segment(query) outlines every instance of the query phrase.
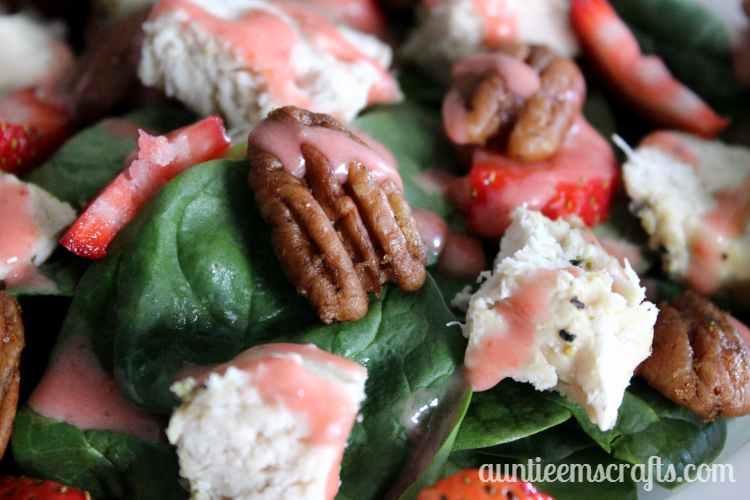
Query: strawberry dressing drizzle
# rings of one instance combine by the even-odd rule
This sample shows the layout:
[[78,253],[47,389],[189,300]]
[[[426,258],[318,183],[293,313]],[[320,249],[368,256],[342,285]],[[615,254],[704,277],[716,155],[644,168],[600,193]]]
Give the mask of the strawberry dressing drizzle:
[[287,344],[280,343],[258,346],[245,351],[228,363],[213,367],[189,368],[177,376],[193,376],[200,387],[211,373],[223,374],[229,366],[233,366],[250,374],[252,383],[259,391],[265,403],[284,407],[293,412],[303,416],[308,425],[309,435],[308,441],[311,445],[331,447],[339,452],[327,479],[326,498],[332,500],[338,490],[340,464],[344,449],[358,412],[359,403],[341,383],[320,375],[305,365],[311,361],[356,380],[366,379],[366,369],[354,362],[322,350],[311,344],[307,345]]
[[282,163],[285,170],[300,178],[304,177],[306,172],[306,163],[301,151],[302,144],[310,144],[320,151],[327,158],[340,182],[344,184],[347,180],[349,165],[351,161],[358,161],[364,165],[378,184],[389,178],[403,193],[403,184],[396,168],[373,149],[353,140],[343,133],[323,127],[315,126],[307,126],[293,120],[278,121],[265,119],[251,132],[249,140],[262,149],[276,156]]
[[19,181],[14,176],[0,173],[0,268],[9,268],[8,274],[2,279],[8,287],[28,286],[43,290],[55,290],[55,284],[41,274],[31,261],[35,246],[41,233],[33,216],[32,195],[28,187]]
[[481,337],[482,345],[478,348],[467,350],[466,364],[470,382],[476,391],[488,390],[517,369],[522,368],[532,360],[534,353],[538,351],[538,340],[535,334],[537,324],[544,322],[548,315],[553,291],[552,282],[559,271],[548,269],[542,269],[518,283],[518,289],[508,297],[497,302],[494,307],[494,311],[498,316],[498,326],[495,331]]
[[29,405],[34,411],[43,416],[70,424],[82,429],[91,429],[129,434],[151,442],[163,441],[163,423],[126,399],[121,393],[113,376],[104,370],[90,347],[90,338],[82,332],[74,332],[58,347],[43,378],[29,398]]
[[[220,18],[199,6],[184,0],[163,0],[157,4],[151,14],[151,19],[168,12],[179,11],[188,14],[179,20],[185,25],[192,24],[198,25],[212,37],[229,45],[258,73],[268,82],[269,90],[278,102],[310,109],[313,103],[306,93],[297,86],[298,75],[292,62],[294,49],[299,39],[298,33],[280,14],[284,13],[298,23],[301,33],[316,47],[329,53],[340,60],[348,62],[366,61],[381,75],[370,90],[369,102],[396,100],[400,95],[397,83],[378,63],[361,52],[348,41],[333,24],[315,11],[288,5],[269,6],[269,10],[249,10],[240,18],[229,20]],[[278,11],[273,13],[274,6]]]

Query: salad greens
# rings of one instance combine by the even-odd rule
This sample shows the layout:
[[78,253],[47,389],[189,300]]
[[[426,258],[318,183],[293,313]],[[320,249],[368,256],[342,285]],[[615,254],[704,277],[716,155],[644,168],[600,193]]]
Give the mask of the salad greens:
[[124,434],[95,430],[82,430],[72,425],[44,417],[25,406],[19,410],[15,421],[12,448],[16,462],[30,477],[41,477],[76,486],[90,492],[94,498],[160,500],[174,500],[185,499],[188,495],[178,482],[178,469],[177,458],[172,447],[166,444],[152,443]]
[[[106,258],[91,263],[63,253],[44,265],[41,271],[56,280],[59,294],[75,296],[62,332],[81,324],[93,335],[93,347],[103,367],[114,374],[126,397],[151,412],[167,416],[180,401],[168,390],[173,377],[186,363],[200,365],[225,362],[249,347],[268,342],[309,343],[362,364],[369,370],[361,421],[355,424],[342,462],[340,500],[414,499],[420,488],[460,469],[490,464],[524,464],[539,457],[538,465],[582,463],[596,471],[599,466],[646,463],[656,455],[679,476],[687,465],[716,459],[727,435],[725,421],[705,422],[685,408],[675,405],[638,380],[626,391],[615,428],[605,433],[592,424],[581,408],[553,392],[543,392],[507,379],[489,391],[473,394],[461,381],[460,367],[466,343],[458,326],[446,326],[461,317],[447,305],[456,293],[474,281],[450,278],[432,270],[423,289],[411,294],[386,285],[380,298],[372,297],[368,314],[358,322],[324,325],[285,279],[270,244],[270,229],[261,219],[247,183],[247,161],[221,160],[195,166],[166,185],[113,241]],[[117,433],[86,430],[45,418],[24,406],[17,417],[12,444],[15,461],[27,474],[54,479],[89,490],[96,498],[167,499],[187,497],[179,485],[174,448]],[[613,0],[613,5],[633,29],[645,52],[661,55],[675,74],[711,102],[727,102],[742,93],[729,76],[730,53],[726,31],[708,11],[679,0]],[[399,105],[374,107],[355,120],[354,125],[390,148],[398,160],[409,204],[450,218],[455,210],[425,171],[454,169],[456,163],[441,130],[439,104],[444,90],[410,67],[400,77],[408,100]],[[79,209],[119,172],[136,139],[120,137],[106,126],[96,125],[76,135],[39,169],[25,178]],[[635,484],[628,475],[622,482],[537,482],[537,487],[561,500],[583,498],[631,500],[637,497]],[[584,113],[607,136],[618,130],[617,110],[597,88],[591,89]],[[166,131],[190,122],[189,113],[161,108],[128,116],[142,126]],[[599,228],[600,233],[630,238],[633,222],[621,219]],[[660,290],[665,296],[679,292],[679,286],[663,281]]]

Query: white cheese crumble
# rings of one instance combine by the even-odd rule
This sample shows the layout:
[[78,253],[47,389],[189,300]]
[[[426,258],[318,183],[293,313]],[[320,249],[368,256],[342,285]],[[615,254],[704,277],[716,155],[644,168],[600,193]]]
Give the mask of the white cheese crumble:
[[492,275],[471,298],[464,333],[469,340],[465,361],[470,379],[477,390],[489,389],[505,377],[532,384],[539,390],[554,389],[583,407],[590,419],[603,430],[612,429],[626,388],[637,365],[650,354],[657,308],[645,300],[645,291],[627,261],[624,268],[603,250],[593,233],[578,219],[552,221],[538,212],[520,208],[514,212],[513,221],[502,240]]

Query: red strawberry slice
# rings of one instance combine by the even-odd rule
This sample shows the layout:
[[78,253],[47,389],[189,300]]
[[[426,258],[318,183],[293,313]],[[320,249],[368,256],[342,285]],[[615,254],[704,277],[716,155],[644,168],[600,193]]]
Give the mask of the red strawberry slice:
[[20,478],[8,476],[0,480],[0,498],[8,500],[55,500],[59,499],[74,500],[91,500],[91,495],[87,492],[52,481],[46,480],[23,477]]
[[0,99],[0,170],[20,175],[38,166],[67,139],[72,128],[72,115],[64,108],[47,102],[32,88],[18,91]]
[[97,259],[105,256],[107,247],[120,229],[126,225],[145,204],[162,186],[182,172],[195,165],[225,156],[231,144],[222,121],[218,116],[211,116],[199,122],[163,136],[151,136],[141,130],[138,158],[99,194],[60,241],[67,249],[80,256]]
[[540,212],[553,219],[574,214],[580,216],[586,224],[591,226],[606,220],[616,188],[619,174],[619,168],[611,146],[581,117],[574,126],[576,131],[549,160],[535,162],[525,162],[480,148],[474,151],[471,171],[468,179],[453,184],[450,189],[456,205],[468,215],[468,227],[471,232],[489,238],[501,237],[510,222],[513,211],[521,205]]
[[481,474],[479,470],[465,470],[443,479],[433,485],[422,490],[416,500],[505,500],[509,499],[526,500],[555,500],[550,496],[539,492],[532,484],[509,478],[491,478],[489,473]]

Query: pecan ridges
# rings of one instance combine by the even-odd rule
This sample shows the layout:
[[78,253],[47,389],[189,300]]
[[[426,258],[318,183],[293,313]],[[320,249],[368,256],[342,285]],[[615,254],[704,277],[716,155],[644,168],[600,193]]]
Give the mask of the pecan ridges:
[[4,292],[0,292],[0,457],[2,457],[6,448],[12,432],[19,397],[20,375],[20,360],[21,352],[25,345],[25,339],[20,307],[15,299]]
[[[377,186],[365,167],[355,160],[350,163],[347,183],[341,185],[323,152],[308,144],[302,144],[301,152],[306,164],[306,176],[301,179],[284,170],[279,158],[250,142],[247,154],[251,165],[249,181],[264,220],[272,226],[272,244],[286,276],[315,309],[323,322],[350,321],[363,317],[367,311],[369,291],[379,296],[384,282],[393,282],[406,291],[417,290],[425,280],[426,251],[410,209],[399,189],[389,179]],[[288,107],[273,112],[268,119],[293,119],[308,126],[322,126],[345,134],[357,142],[363,143],[329,116]]]

